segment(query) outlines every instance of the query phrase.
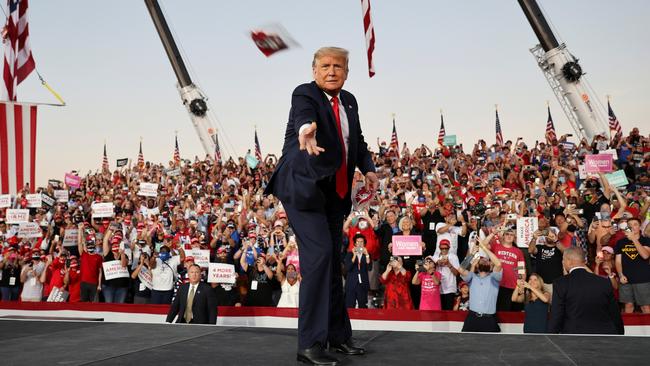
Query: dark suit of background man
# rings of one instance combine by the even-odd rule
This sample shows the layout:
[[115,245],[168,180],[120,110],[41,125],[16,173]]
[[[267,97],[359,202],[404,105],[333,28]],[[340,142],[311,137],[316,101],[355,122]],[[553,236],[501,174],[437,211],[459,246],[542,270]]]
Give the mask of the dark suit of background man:
[[166,321],[171,323],[178,314],[177,323],[208,324],[216,324],[217,312],[217,301],[215,292],[207,283],[200,282],[201,276],[201,270],[199,266],[195,264],[189,268],[188,274],[190,282],[180,286],[168,313]]
[[336,359],[324,352],[323,348],[329,342],[330,349],[347,354],[364,354],[364,350],[352,344],[350,322],[344,302],[340,264],[340,252],[342,241],[342,228],[345,217],[351,210],[351,184],[354,170],[357,166],[366,177],[367,188],[374,192],[378,183],[371,157],[363,137],[359,120],[357,101],[352,94],[342,89],[348,73],[348,51],[340,48],[326,47],[315,52],[312,68],[314,81],[297,87],[293,92],[290,111],[281,158],[266,190],[281,200],[300,245],[301,282],[298,333],[298,359],[306,362],[329,365],[336,364]]
[[554,281],[551,314],[549,325],[549,333],[578,334],[624,334],[624,327],[619,308],[615,300],[612,286],[609,280],[590,273],[586,270],[583,251],[576,247],[565,249],[563,256],[563,265],[568,274],[559,278]]

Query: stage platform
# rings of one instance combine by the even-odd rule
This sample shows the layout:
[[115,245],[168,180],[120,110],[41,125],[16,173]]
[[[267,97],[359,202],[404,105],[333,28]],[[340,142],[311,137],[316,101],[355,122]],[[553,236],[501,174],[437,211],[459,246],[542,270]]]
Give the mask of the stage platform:
[[[80,321],[13,320],[0,318],[0,365],[156,365],[296,365],[296,330],[284,329],[164,324],[138,324]],[[355,331],[354,337],[368,349],[366,356],[337,356],[344,365],[402,365],[418,363],[432,365],[635,365],[646,364],[650,353],[648,337],[616,336],[584,336],[528,335],[364,331]]]

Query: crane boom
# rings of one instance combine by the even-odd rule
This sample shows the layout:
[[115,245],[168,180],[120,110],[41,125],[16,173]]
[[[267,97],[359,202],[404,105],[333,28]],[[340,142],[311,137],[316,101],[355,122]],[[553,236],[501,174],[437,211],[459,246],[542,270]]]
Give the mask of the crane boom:
[[596,99],[591,96],[587,89],[583,71],[578,61],[568,50],[564,43],[559,44],[536,1],[537,0],[517,0],[521,7],[540,43],[540,44],[530,50],[550,85],[571,125],[579,138],[586,138],[590,143],[595,135],[605,134],[606,126],[603,110],[597,106]]
[[211,156],[215,152],[217,137],[217,131],[207,114],[208,108],[205,97],[199,89],[192,81],[181,55],[171,33],[157,0],[144,0],[146,6],[149,12],[175,74],[178,82],[177,88],[195,129],[206,154]]

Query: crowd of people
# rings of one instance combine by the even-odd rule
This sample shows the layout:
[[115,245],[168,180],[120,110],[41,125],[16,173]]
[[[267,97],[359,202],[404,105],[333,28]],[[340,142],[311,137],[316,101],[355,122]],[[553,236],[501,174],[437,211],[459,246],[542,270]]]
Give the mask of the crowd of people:
[[[470,150],[463,146],[391,146],[378,140],[373,156],[381,186],[375,193],[364,190],[364,176],[356,174],[353,184],[353,208],[344,225],[342,267],[346,305],[351,308],[383,308],[468,311],[474,297],[478,307],[500,311],[525,310],[531,314],[531,329],[542,329],[553,290],[552,282],[563,275],[562,261],[564,250],[577,247],[593,273],[609,279],[622,311],[650,313],[650,139],[635,128],[626,136],[597,136],[591,143],[585,140],[573,144],[566,136],[529,145],[520,139],[493,146],[480,139]],[[244,157],[217,163],[211,158],[161,164],[145,163],[83,175],[78,189],[54,179],[35,192],[60,199],[33,208],[28,201],[29,186],[11,196],[10,207],[0,208],[0,285],[2,301],[48,301],[171,304],[179,285],[189,281],[190,268],[201,268],[201,280],[213,288],[219,306],[261,306],[298,307],[300,280],[299,244],[279,200],[262,193],[278,161],[272,154],[252,168]],[[586,154],[613,153],[613,171],[623,171],[627,181],[621,184],[605,174],[583,172]],[[23,224],[7,223],[7,209],[29,209],[28,221],[38,224],[40,234],[21,235]],[[405,237],[419,236],[421,255],[396,255],[392,250]],[[210,280],[208,262],[232,265],[234,279]],[[497,293],[481,292],[473,285],[487,280],[497,285]],[[113,203],[113,212],[98,214],[97,203]],[[159,185],[153,194],[141,192],[143,182]],[[535,218],[524,222],[533,226],[529,234],[522,234],[522,218]],[[54,191],[68,191],[63,196]]]

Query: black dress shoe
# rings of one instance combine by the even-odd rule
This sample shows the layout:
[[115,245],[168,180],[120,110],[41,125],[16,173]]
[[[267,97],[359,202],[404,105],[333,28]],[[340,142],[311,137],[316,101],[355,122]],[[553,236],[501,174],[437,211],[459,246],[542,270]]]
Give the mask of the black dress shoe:
[[365,354],[365,348],[361,347],[355,346],[352,340],[349,340],[345,342],[340,344],[332,344],[331,342],[329,347],[331,351],[335,351],[347,355],[361,355]]
[[335,358],[327,354],[323,348],[318,344],[310,348],[298,350],[297,355],[297,360],[301,362],[307,363],[313,365],[323,365],[334,366],[338,365],[338,359]]

